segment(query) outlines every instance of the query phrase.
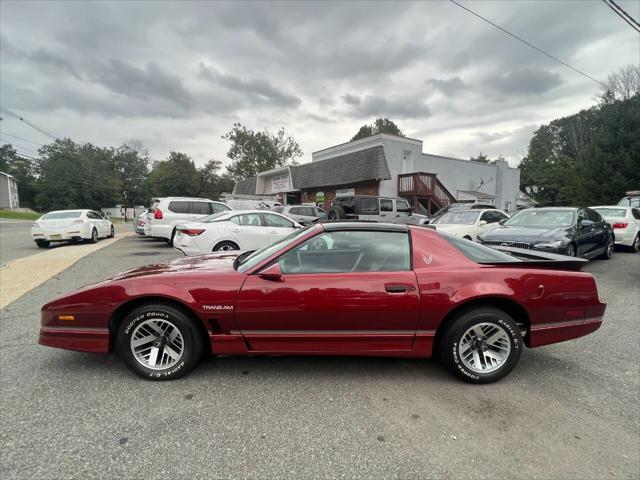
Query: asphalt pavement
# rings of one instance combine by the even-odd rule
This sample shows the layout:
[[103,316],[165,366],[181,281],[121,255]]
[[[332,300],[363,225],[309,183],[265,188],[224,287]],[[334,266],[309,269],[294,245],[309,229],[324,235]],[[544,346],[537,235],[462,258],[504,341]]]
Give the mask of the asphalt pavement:
[[315,357],[225,357],[206,360],[188,377],[167,383],[145,381],[131,374],[117,356],[85,354],[37,346],[40,306],[54,297],[133,266],[177,257],[165,243],[130,236],[82,259],[0,311],[0,384],[1,388],[0,471],[1,478],[196,478],[591,478],[638,478],[640,467],[639,401],[640,395],[640,255],[617,251],[611,261],[593,261],[585,268],[596,276],[601,297],[609,303],[603,327],[592,335],[574,341],[524,351],[517,369],[497,384],[478,386],[461,383],[433,361],[381,358]]

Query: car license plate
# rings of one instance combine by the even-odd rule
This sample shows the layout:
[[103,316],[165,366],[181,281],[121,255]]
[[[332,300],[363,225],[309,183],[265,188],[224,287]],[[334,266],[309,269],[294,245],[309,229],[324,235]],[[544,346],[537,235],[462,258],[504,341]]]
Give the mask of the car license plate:
[[50,234],[50,239],[54,240],[57,239],[61,239],[61,234],[52,234],[51,236]]

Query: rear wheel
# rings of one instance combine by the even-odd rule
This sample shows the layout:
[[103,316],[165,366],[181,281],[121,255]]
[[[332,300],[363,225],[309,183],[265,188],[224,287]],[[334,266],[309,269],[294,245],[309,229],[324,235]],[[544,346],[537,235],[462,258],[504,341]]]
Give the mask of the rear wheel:
[[339,206],[335,206],[330,209],[330,210],[328,214],[328,219],[331,220],[337,220],[345,218],[346,214],[343,208]]
[[453,373],[463,380],[477,384],[494,382],[506,376],[515,366],[519,359],[523,344],[520,331],[513,318],[498,308],[488,306],[475,308],[459,313],[444,333],[440,346],[440,355],[444,365]]
[[607,245],[604,252],[599,256],[600,259],[604,259],[606,260],[610,259],[613,255],[614,247],[615,243],[614,238],[613,236],[610,236],[608,240]]
[[160,303],[141,306],[132,311],[124,320],[119,329],[117,337],[117,349],[128,367],[138,375],[151,380],[171,380],[181,377],[193,369],[201,358],[204,348],[204,342],[199,330],[187,314],[174,306]]
[[565,255],[573,257],[577,256],[576,255],[576,249],[574,244],[569,244],[567,247]]
[[115,234],[114,226],[112,224],[110,228],[110,234],[109,232],[108,238],[114,238]]
[[640,252],[640,233],[638,233],[631,248],[634,253],[637,253],[639,250]]
[[214,252],[227,251],[238,250],[240,249],[238,245],[233,242],[228,241],[224,241],[215,245],[212,251]]
[[50,246],[50,242],[45,240],[36,240],[35,242],[38,248],[47,248]]
[[97,243],[99,239],[97,229],[93,228],[90,240],[91,243]]

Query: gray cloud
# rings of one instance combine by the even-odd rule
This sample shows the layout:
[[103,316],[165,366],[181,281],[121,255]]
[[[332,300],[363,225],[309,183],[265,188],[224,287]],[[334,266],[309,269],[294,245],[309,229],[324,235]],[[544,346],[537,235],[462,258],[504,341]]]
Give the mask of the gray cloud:
[[399,97],[389,96],[367,95],[361,98],[354,95],[348,94],[343,97],[344,102],[351,107],[349,111],[350,115],[361,118],[370,117],[406,118],[423,118],[431,116],[431,112],[428,106],[417,98],[411,96]]
[[452,77],[447,79],[441,79],[431,78],[426,80],[425,84],[439,90],[448,95],[452,94],[467,87],[460,77]]
[[269,102],[275,105],[286,107],[297,107],[301,102],[300,98],[282,91],[267,81],[262,79],[252,79],[246,80],[226,73],[222,73],[212,66],[207,66],[201,63],[199,67],[199,76],[213,83],[221,85],[227,88],[249,96],[253,99],[262,102]]
[[534,68],[522,68],[491,77],[487,77],[484,81],[487,87],[494,89],[501,93],[509,95],[517,94],[528,95],[539,95],[555,88],[562,84],[560,74]]

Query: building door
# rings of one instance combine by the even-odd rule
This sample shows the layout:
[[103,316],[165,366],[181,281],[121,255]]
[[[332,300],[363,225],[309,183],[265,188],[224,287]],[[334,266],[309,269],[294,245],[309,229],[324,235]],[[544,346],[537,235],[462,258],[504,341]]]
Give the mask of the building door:
[[411,151],[404,151],[403,154],[402,169],[402,173],[413,173],[414,169],[413,162],[413,156]]

